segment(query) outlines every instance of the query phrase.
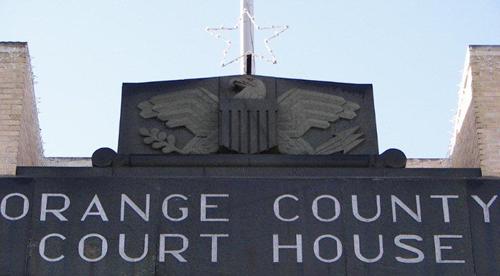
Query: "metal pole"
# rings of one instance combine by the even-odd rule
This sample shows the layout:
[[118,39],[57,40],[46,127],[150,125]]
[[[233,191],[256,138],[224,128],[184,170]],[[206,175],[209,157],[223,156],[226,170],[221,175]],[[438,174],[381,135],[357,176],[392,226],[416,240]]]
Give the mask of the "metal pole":
[[253,0],[241,0],[241,6],[240,39],[240,56],[242,57],[240,60],[240,70],[241,74],[255,74],[255,67],[254,46],[254,26],[249,16],[249,15],[253,17],[254,13],[254,7]]

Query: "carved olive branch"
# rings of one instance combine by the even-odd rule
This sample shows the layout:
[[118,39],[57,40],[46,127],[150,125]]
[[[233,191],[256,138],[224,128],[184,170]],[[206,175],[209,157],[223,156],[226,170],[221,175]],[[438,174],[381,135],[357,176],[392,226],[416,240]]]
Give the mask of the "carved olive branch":
[[144,137],[143,140],[144,143],[151,146],[153,149],[160,150],[164,153],[179,152],[181,154],[182,150],[175,146],[176,138],[172,135],[168,135],[164,132],[156,128],[149,129],[145,128],[140,128],[139,131],[140,135]]

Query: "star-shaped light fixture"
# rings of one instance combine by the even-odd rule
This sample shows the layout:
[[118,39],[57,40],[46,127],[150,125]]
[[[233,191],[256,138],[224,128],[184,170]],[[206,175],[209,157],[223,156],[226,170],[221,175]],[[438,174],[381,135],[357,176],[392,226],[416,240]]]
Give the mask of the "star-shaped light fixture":
[[[288,29],[289,25],[282,25],[278,26],[274,25],[267,27],[259,26],[256,22],[253,12],[253,0],[241,0],[241,12],[237,23],[232,27],[227,27],[223,26],[206,28],[206,31],[216,38],[224,41],[226,45],[223,51],[223,58],[221,64],[222,67],[227,66],[237,61],[241,61],[241,70],[243,74],[253,74],[255,66],[254,61],[255,58],[274,64],[278,63],[276,57],[270,45],[270,41],[276,38]],[[234,31],[236,30],[240,30],[240,55],[234,58],[228,60],[227,57],[228,53],[232,46],[232,41],[223,36],[225,31]],[[264,30],[272,30],[273,34],[264,40],[264,44],[268,54],[260,54],[255,52],[253,44],[254,38],[254,29],[259,31]]]

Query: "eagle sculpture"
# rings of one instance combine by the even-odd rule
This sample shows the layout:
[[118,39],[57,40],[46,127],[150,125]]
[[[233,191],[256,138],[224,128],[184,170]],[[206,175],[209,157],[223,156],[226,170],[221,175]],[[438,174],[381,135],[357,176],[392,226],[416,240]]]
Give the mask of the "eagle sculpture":
[[[143,142],[155,149],[167,153],[175,152],[183,154],[205,154],[218,152],[222,148],[241,153],[254,153],[270,151],[275,149],[284,154],[322,154],[347,153],[363,142],[364,138],[357,125],[331,134],[330,138],[314,147],[305,137],[307,132],[314,128],[326,131],[332,130],[331,126],[340,120],[352,120],[357,116],[356,112],[360,106],[339,96],[297,88],[291,89],[277,97],[268,97],[264,83],[258,79],[247,75],[230,80],[234,94],[221,100],[215,93],[203,88],[188,89],[155,96],[139,104],[140,116],[145,119],[155,119],[165,123],[165,129],[151,128],[142,128],[138,131],[143,138]],[[171,130],[184,127],[193,135],[181,148]]]

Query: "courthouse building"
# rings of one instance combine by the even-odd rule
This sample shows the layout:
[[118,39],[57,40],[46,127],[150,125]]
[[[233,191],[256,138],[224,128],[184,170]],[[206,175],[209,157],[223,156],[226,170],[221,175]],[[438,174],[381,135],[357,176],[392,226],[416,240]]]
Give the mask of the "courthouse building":
[[[500,176],[500,45],[470,45],[465,54],[465,61],[462,78],[458,94],[458,105],[451,142],[449,156],[438,159],[408,159],[407,168],[481,168],[483,176]],[[61,158],[44,156],[40,134],[33,82],[33,75],[27,42],[0,42],[0,175],[15,175],[17,166],[91,166],[90,158]]]
[[[368,84],[352,84],[255,76],[248,71],[243,75],[172,81],[123,84],[118,150],[98,148],[92,157],[57,158],[43,155],[28,44],[21,42],[0,42],[0,274],[5,275],[473,275],[498,275],[500,265],[500,46],[469,46],[466,55],[449,155],[439,159],[407,159],[401,151],[392,148],[379,155],[372,86]],[[251,69],[253,54],[247,54],[244,65]]]

